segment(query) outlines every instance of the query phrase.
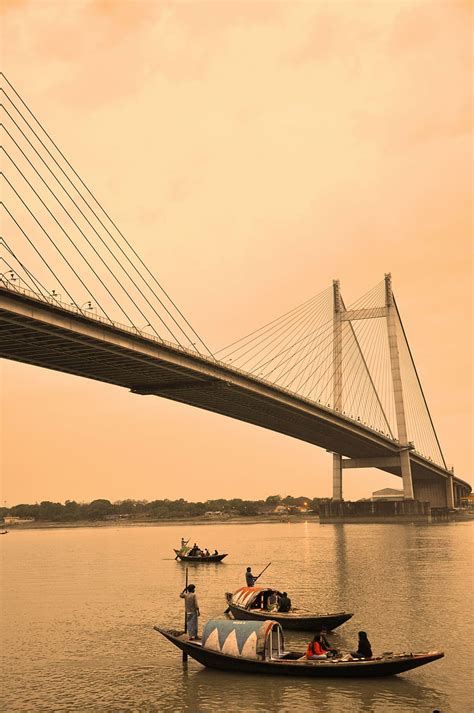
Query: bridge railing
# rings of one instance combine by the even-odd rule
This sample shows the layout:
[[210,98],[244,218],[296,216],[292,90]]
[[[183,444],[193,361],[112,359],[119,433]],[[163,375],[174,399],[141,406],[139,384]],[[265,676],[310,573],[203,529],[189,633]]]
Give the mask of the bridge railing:
[[135,327],[120,323],[98,314],[89,308],[83,309],[72,303],[65,303],[53,295],[46,296],[23,287],[11,284],[11,282],[2,280],[0,283],[1,287],[16,293],[22,294],[31,299],[48,304],[87,319],[102,323],[112,327],[160,344],[175,349],[179,350],[194,356],[198,356],[214,364],[217,360],[213,357],[211,358],[201,353],[177,343],[171,342],[160,337],[142,331]]

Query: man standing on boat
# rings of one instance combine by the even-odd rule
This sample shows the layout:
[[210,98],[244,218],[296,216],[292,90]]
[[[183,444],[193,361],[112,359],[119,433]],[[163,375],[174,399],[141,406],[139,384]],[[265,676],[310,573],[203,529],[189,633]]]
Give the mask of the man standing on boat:
[[185,611],[186,615],[187,631],[190,640],[194,640],[198,638],[198,617],[200,614],[197,597],[195,593],[195,584],[189,584],[181,593],[179,597],[185,600]]
[[251,569],[250,565],[246,571],[246,583],[248,587],[253,587],[257,581],[258,577],[253,575]]

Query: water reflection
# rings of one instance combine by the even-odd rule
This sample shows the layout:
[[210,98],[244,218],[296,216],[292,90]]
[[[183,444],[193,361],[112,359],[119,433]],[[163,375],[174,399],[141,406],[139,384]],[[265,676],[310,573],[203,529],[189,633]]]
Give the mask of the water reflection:
[[333,529],[334,557],[335,565],[335,571],[337,575],[337,585],[344,600],[347,596],[346,585],[348,581],[347,562],[347,553],[346,530],[344,524],[334,524]]
[[[247,711],[253,710],[290,712],[299,711],[310,711],[316,708],[331,711],[351,710],[373,712],[390,710],[405,711],[420,710],[420,701],[430,711],[437,707],[446,711],[447,698],[435,689],[406,679],[379,679],[376,686],[369,680],[352,681],[344,678],[334,681],[282,678],[227,673],[203,669],[197,672],[191,672],[184,666],[182,674],[184,683],[183,690],[182,710],[190,711],[197,710],[219,711],[225,709]],[[177,697],[175,705],[180,704]],[[198,701],[200,708],[195,708]]]

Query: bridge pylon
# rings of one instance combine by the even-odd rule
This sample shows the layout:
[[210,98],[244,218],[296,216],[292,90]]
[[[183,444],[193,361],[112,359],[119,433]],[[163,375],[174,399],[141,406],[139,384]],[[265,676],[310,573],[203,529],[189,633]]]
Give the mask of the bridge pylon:
[[[339,280],[333,280],[333,378],[334,410],[342,412],[343,390],[342,339],[342,314],[343,310],[341,297]],[[333,500],[338,501],[342,501],[342,456],[333,452]]]
[[[395,457],[367,458],[343,458],[341,454],[333,453],[333,501],[342,501],[342,471],[347,468],[379,467],[384,468],[397,468],[402,477],[404,499],[414,499],[414,494],[410,455],[413,445],[408,440],[405,404],[400,364],[397,323],[397,312],[392,290],[391,276],[389,272],[385,277],[385,306],[346,310],[341,295],[339,280],[333,280],[333,381],[334,409],[342,413],[343,397],[343,364],[342,331],[343,323],[364,319],[386,318],[392,384],[397,428],[397,439],[400,445],[399,452]],[[370,379],[369,370],[359,346],[359,351]],[[357,338],[353,332],[357,343]]]
[[385,303],[388,337],[393,391],[397,426],[398,439],[402,447],[400,451],[400,465],[403,484],[404,499],[414,499],[413,485],[411,469],[410,454],[412,447],[408,442],[405,407],[402,381],[401,376],[399,354],[396,313],[396,308],[393,297],[391,276],[389,272],[385,277]]

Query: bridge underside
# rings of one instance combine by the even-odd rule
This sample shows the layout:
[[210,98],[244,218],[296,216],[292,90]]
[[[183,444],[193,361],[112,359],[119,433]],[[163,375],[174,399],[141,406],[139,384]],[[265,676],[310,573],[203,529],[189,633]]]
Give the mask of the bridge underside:
[[[0,290],[0,356],[9,359],[125,387],[137,394],[160,396],[263,427],[310,443],[352,459],[378,459],[396,456],[400,450],[399,444],[380,434],[331,410],[300,398],[218,362],[118,327],[33,299]],[[411,455],[415,497],[434,489],[442,491],[450,473],[417,455]],[[400,469],[395,466],[387,466],[380,469],[400,476]],[[470,492],[470,486],[459,479],[454,480],[464,491]]]
[[245,388],[222,377],[196,372],[196,368],[171,363],[164,358],[158,358],[88,336],[78,336],[70,331],[52,325],[45,329],[31,320],[4,321],[4,313],[0,312],[1,325],[0,330],[1,339],[0,356],[17,361],[125,387],[137,394],[159,396],[225,415],[297,438],[330,450],[334,450],[350,457],[373,457],[387,454],[382,444],[368,443],[362,434],[347,432],[343,445],[338,424],[321,419],[316,424],[314,415],[298,411],[284,403],[271,403],[265,393]]

